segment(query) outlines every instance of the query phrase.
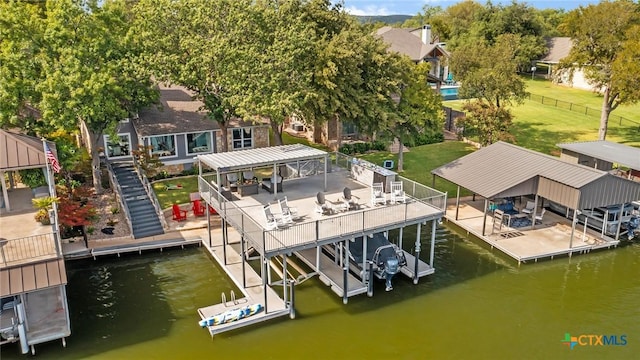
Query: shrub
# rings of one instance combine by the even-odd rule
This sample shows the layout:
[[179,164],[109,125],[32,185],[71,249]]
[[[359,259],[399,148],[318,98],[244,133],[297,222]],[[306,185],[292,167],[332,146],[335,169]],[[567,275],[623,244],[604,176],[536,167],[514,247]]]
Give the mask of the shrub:
[[33,189],[42,186],[46,186],[47,184],[46,178],[42,169],[29,169],[25,170],[20,170],[19,172],[22,183]]
[[49,215],[47,210],[43,209],[40,209],[36,214],[34,218],[37,221],[44,225],[49,225],[51,224]]
[[113,213],[114,215],[119,213],[120,211],[121,210],[117,207],[112,207],[110,211],[111,211],[112,215]]

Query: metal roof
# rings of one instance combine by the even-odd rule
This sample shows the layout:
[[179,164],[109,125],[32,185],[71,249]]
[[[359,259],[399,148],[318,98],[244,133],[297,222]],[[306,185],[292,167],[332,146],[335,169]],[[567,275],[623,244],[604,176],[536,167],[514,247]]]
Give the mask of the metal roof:
[[548,50],[547,54],[539,62],[555,64],[559,63],[562,59],[568,56],[573,46],[572,38],[566,37],[553,37],[548,39],[547,39],[546,43]]
[[45,261],[21,265],[16,267],[0,269],[0,297],[6,297],[34,291],[55,286],[66,285],[67,279],[64,261],[63,259],[53,259]]
[[561,159],[502,142],[498,142],[433,170],[432,173],[452,182],[488,199],[501,197],[505,194],[512,196],[538,194],[552,201],[580,209],[608,206],[633,201],[640,198],[640,183],[618,177],[590,167],[566,162]]
[[268,147],[243,150],[201,155],[197,157],[200,162],[219,172],[224,172],[245,169],[309,159],[324,158],[328,156],[327,152],[301,144],[288,145]]
[[585,142],[565,143],[557,144],[558,147],[598,159],[607,161],[612,163],[616,163],[636,170],[640,170],[640,148],[637,148],[621,144],[607,141],[589,141]]
[[[45,167],[47,163],[44,153],[42,140],[32,136],[0,130],[0,171],[8,171],[34,168]],[[49,141],[48,143],[54,154],[57,154],[55,144]]]

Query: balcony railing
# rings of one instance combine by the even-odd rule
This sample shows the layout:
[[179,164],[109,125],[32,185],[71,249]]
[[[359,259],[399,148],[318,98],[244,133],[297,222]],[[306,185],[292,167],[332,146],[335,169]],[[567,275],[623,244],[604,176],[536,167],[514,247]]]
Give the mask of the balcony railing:
[[2,263],[2,267],[6,267],[45,259],[62,257],[61,251],[56,244],[54,232],[48,234],[44,234],[14,239],[4,240],[0,240],[0,254]]
[[392,205],[354,211],[317,220],[294,224],[286,228],[275,230],[266,230],[240,207],[224,198],[217,188],[205,178],[200,175],[199,180],[199,190],[203,199],[209,203],[228,222],[257,250],[263,254],[273,255],[297,248],[316,246],[321,243],[337,241],[408,224],[413,224],[431,218],[437,218],[443,215],[446,205],[446,194],[430,188],[405,178],[400,177],[407,195],[411,197],[413,201]]

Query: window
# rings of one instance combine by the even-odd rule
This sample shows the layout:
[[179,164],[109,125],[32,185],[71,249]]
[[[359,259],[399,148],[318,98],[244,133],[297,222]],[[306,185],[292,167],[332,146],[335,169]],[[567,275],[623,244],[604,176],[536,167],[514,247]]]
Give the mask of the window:
[[118,140],[114,141],[111,140],[108,135],[104,135],[105,151],[108,158],[115,158],[119,157],[130,156],[130,135],[126,133],[118,134]]
[[151,149],[152,155],[157,155],[161,157],[176,156],[175,141],[175,135],[165,135],[163,136],[154,136],[149,138]]
[[198,133],[190,133],[186,134],[187,144],[187,153],[190,154],[207,152],[211,152],[212,148],[211,141],[211,132],[200,132]]
[[356,135],[357,131],[356,125],[352,122],[344,121],[342,124],[342,136],[351,136]]
[[233,149],[247,149],[253,147],[252,130],[251,128],[237,128],[233,130]]

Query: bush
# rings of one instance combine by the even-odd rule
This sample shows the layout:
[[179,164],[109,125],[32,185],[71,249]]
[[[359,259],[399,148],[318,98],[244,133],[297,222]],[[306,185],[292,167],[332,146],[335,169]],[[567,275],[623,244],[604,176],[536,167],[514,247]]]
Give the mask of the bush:
[[25,170],[20,170],[19,172],[22,183],[33,189],[42,186],[46,186],[47,184],[46,178],[42,169],[29,169]]
[[378,140],[371,142],[361,142],[344,144],[340,147],[338,151],[342,153],[347,155],[358,154],[363,154],[367,152],[372,150],[379,151],[384,151],[387,149],[387,145],[385,142]]

